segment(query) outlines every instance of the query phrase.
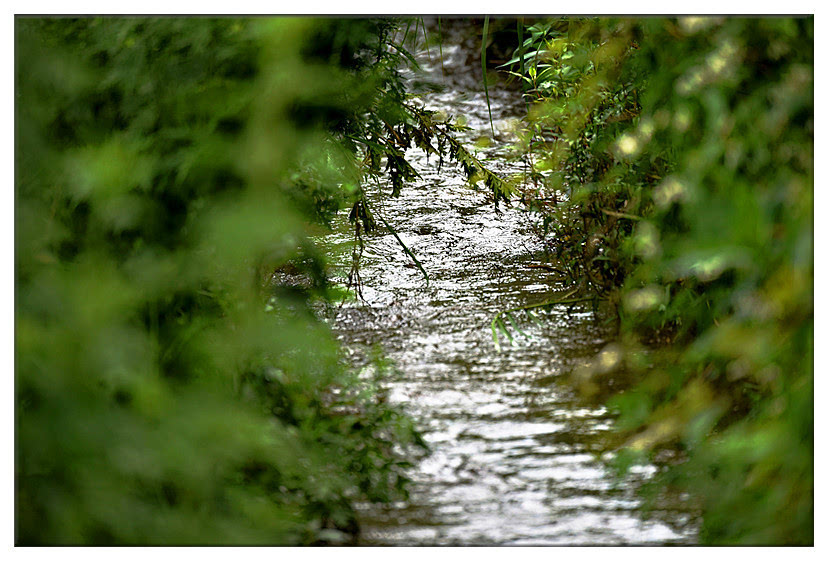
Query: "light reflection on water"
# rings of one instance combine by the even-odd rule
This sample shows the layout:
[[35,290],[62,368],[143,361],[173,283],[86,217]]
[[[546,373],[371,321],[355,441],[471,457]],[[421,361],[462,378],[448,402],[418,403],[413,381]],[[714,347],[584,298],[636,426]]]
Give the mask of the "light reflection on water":
[[[633,487],[651,475],[655,468],[639,470],[619,486],[595,455],[601,451],[600,437],[611,427],[604,407],[585,408],[561,379],[576,360],[596,354],[608,337],[588,307],[559,308],[543,314],[543,323],[520,325],[527,335],[496,352],[489,323],[498,310],[538,302],[564,287],[551,271],[526,266],[539,261],[545,249],[529,228],[531,218],[516,206],[496,212],[485,191],[467,187],[458,169],[446,163],[440,172],[414,151],[408,153],[423,178],[405,188],[398,199],[373,193],[374,209],[398,230],[399,236],[420,260],[432,280],[428,287],[390,233],[383,230],[369,236],[361,267],[366,304],[347,305],[338,311],[334,324],[343,343],[358,356],[377,343],[399,368],[400,376],[390,381],[390,400],[405,404],[408,412],[421,421],[424,435],[434,452],[415,469],[411,501],[384,507],[362,505],[362,545],[537,545],[694,543],[693,521],[680,505],[642,516]],[[426,98],[428,107],[466,116],[472,129],[467,140],[488,130],[488,113],[482,93],[449,91]],[[519,110],[513,94],[493,98],[493,118],[505,121]],[[333,246],[350,247],[352,233],[345,226],[328,240]],[[492,166],[505,173],[517,170],[521,164],[500,160]],[[491,155],[503,154],[507,144],[496,142],[488,149]],[[444,63],[456,55],[456,48],[443,45]]]

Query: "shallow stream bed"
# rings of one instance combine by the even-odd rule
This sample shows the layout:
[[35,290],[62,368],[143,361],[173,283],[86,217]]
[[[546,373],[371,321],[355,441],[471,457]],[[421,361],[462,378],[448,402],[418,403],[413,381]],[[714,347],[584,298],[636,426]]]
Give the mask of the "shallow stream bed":
[[[545,245],[531,231],[532,218],[516,204],[496,211],[484,188],[470,189],[459,169],[447,163],[442,170],[414,150],[408,154],[423,178],[404,188],[399,199],[373,192],[373,209],[392,225],[429,274],[429,285],[386,228],[368,236],[361,266],[365,302],[348,303],[337,311],[333,323],[340,339],[357,361],[378,344],[400,373],[390,380],[390,396],[418,420],[433,453],[416,467],[410,501],[384,507],[365,505],[361,514],[361,545],[551,545],[694,544],[696,524],[679,502],[643,515],[634,489],[656,469],[641,468],[620,484],[597,457],[611,421],[605,408],[583,406],[565,378],[577,361],[595,355],[611,336],[589,305],[561,306],[544,313],[541,324],[521,324],[525,334],[496,350],[489,325],[497,311],[542,301],[564,287],[552,271],[532,266],[544,262]],[[426,76],[448,84],[447,90],[422,98],[428,108],[466,117],[471,130],[463,138],[470,145],[490,128],[483,88],[442,76],[437,60],[425,66]],[[493,144],[481,153],[495,172],[508,173],[521,165],[502,158],[508,148],[508,124],[522,109],[515,93],[500,91],[492,100],[492,113],[498,133]],[[443,66],[456,69],[465,55],[460,47],[443,45]],[[343,220],[342,229],[328,240],[347,254],[353,237]]]

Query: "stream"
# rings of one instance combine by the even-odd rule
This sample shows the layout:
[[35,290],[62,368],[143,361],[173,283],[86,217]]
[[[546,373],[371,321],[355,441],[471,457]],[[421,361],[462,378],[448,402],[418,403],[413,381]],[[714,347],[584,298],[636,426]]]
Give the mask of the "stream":
[[[374,210],[384,218],[417,257],[430,277],[429,285],[389,231],[383,227],[368,236],[360,268],[365,302],[350,302],[336,311],[332,322],[342,344],[357,364],[378,344],[399,373],[387,381],[391,400],[401,404],[418,422],[432,453],[414,468],[410,500],[386,506],[362,505],[360,545],[655,545],[696,543],[697,521],[679,499],[644,514],[634,489],[655,472],[655,466],[643,466],[619,483],[601,461],[602,437],[611,429],[611,417],[604,407],[585,407],[566,379],[577,362],[595,355],[612,336],[589,304],[560,306],[541,313],[542,323],[523,322],[513,344],[501,337],[501,351],[494,346],[489,322],[499,311],[542,301],[565,288],[553,271],[531,266],[548,262],[545,245],[532,230],[532,216],[515,203],[496,212],[485,187],[469,188],[459,168],[447,161],[441,170],[415,148],[407,154],[422,178],[403,188],[400,198],[391,198],[386,185],[370,194]],[[480,80],[464,69],[470,54],[463,45],[442,45],[442,66],[434,48],[422,64],[423,78],[445,85],[445,90],[422,96],[427,108],[465,117],[471,130],[459,136],[469,148],[482,136],[491,136],[486,100]],[[516,92],[490,88],[492,118],[496,132],[494,143],[476,152],[494,172],[513,173],[523,164],[507,161],[511,125],[524,109]],[[340,228],[326,240],[347,259],[354,239],[344,215]]]

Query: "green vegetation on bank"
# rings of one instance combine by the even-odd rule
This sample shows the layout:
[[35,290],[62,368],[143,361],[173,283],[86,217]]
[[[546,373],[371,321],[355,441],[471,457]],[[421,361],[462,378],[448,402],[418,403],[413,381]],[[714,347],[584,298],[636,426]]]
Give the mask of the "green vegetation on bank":
[[[565,295],[609,301],[620,320],[618,340],[573,374],[585,396],[606,401],[618,414],[620,469],[659,453],[680,451],[680,459],[653,483],[654,488],[668,484],[687,490],[703,511],[702,543],[755,545],[813,544],[813,39],[813,18],[686,18],[670,19],[561,19],[535,22],[520,33],[526,38],[503,69],[522,82],[529,104],[518,152],[532,164],[522,192],[523,201],[538,212],[573,289]],[[626,387],[607,397],[607,380]]]

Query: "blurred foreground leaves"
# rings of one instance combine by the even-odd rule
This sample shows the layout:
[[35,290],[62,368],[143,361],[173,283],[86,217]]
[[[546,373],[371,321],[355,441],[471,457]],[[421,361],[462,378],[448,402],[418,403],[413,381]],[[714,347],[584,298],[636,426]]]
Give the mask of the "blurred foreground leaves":
[[[355,534],[354,500],[388,501],[404,496],[406,456],[399,447],[420,442],[409,420],[381,398],[376,369],[361,376],[343,366],[333,337],[311,312],[310,298],[326,296],[322,257],[309,240],[315,222],[322,222],[348,198],[336,187],[356,176],[347,152],[331,142],[324,114],[358,115],[373,99],[385,68],[358,76],[355,55],[366,51],[365,38],[376,37],[370,20],[124,18],[16,19],[16,248],[15,387],[16,540],[18,544],[266,544],[341,543]],[[313,279],[313,287],[274,286],[272,272],[290,269]],[[352,43],[338,43],[345,61],[307,51],[336,47],[332,37],[349,37]],[[321,29],[329,30],[327,42],[313,37]],[[359,95],[342,95],[359,82]]]
[[[619,466],[649,459],[662,450],[679,450],[683,459],[657,479],[653,486],[676,485],[700,502],[703,518],[701,538],[704,543],[756,545],[813,544],[813,393],[814,47],[813,18],[742,18],[688,17],[673,19],[564,18],[537,22],[527,29],[522,56],[530,67],[517,72],[518,50],[509,66],[524,83],[530,105],[519,147],[533,165],[523,200],[539,212],[570,280],[590,294],[613,304],[621,320],[618,340],[573,375],[586,396],[606,400],[620,416]],[[610,379],[616,389],[610,397],[606,391]]]

